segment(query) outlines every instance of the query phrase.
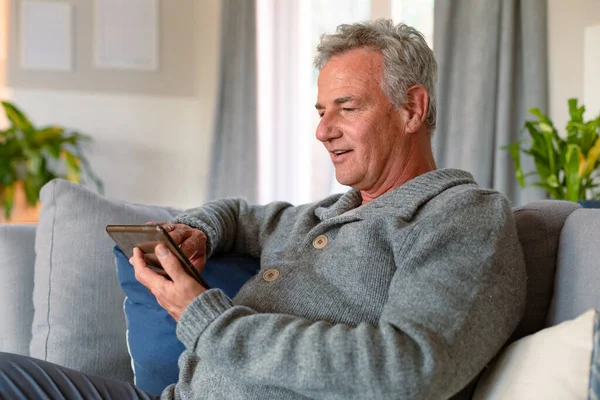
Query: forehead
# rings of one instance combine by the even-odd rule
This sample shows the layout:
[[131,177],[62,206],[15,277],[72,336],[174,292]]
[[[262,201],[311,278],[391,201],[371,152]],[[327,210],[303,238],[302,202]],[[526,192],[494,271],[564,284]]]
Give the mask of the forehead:
[[383,55],[378,50],[364,49],[354,49],[339,55],[334,56],[324,65],[319,74],[318,81],[319,91],[326,90],[347,89],[351,88],[360,89],[373,89],[380,86],[379,84],[382,77],[383,65]]

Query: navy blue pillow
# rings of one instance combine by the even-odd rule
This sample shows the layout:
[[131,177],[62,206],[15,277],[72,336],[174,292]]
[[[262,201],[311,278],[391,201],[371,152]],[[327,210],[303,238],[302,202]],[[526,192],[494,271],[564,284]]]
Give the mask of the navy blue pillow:
[[[120,285],[126,296],[124,307],[127,325],[127,342],[132,361],[136,386],[149,393],[159,395],[169,384],[177,382],[179,372],[177,361],[180,355],[185,349],[182,343],[176,338],[176,322],[158,303],[153,295],[141,284],[135,278],[134,271],[126,255],[115,246],[113,250],[115,256],[118,277]],[[244,283],[257,273],[260,267],[259,260],[251,257],[236,255],[221,255],[213,257],[207,261],[206,266],[202,273],[203,277],[212,288],[220,288],[228,297],[233,298]]]

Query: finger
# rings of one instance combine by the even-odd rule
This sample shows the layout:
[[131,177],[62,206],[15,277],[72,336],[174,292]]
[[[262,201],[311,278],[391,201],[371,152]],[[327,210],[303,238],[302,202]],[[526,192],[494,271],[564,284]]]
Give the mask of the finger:
[[206,253],[207,252],[198,250],[199,251],[194,252],[189,258],[190,263],[192,264],[194,268],[200,272],[204,270],[206,262]]
[[177,224],[172,224],[168,222],[149,221],[144,224],[149,225],[156,225],[160,226],[168,233],[176,229],[176,227],[180,225],[185,228],[186,226],[187,225]]
[[186,278],[192,279],[185,271],[178,260],[165,245],[161,243],[157,245],[155,249],[155,253],[162,266],[172,280],[174,282]]
[[181,244],[183,242],[193,234],[193,230],[185,225],[177,225],[172,228],[169,232],[169,234],[174,241],[177,245]]
[[161,276],[167,277],[168,280],[168,278],[167,274],[162,266],[158,260],[158,257],[153,253],[143,253],[142,256],[143,257],[147,267],[151,269],[153,273],[154,272]]
[[161,266],[160,262],[158,260],[157,256],[153,253],[147,253],[143,256],[147,265],[152,266],[158,268],[162,267]]
[[134,250],[134,254],[130,261],[134,268],[135,274],[136,279],[146,287],[152,291],[161,290],[168,281],[167,279],[161,276],[153,271],[147,266],[143,256],[143,253],[137,246]]
[[169,233],[176,229],[178,225],[177,224],[165,223],[162,226],[165,231]]
[[181,250],[191,263],[197,270],[201,271],[204,267],[206,256],[206,238],[204,234],[199,231],[195,231],[195,234],[194,234],[183,242],[180,246]]
[[206,238],[202,232],[198,231],[192,231],[192,234],[190,236],[185,238],[183,242],[179,246],[183,252],[186,256],[190,257],[193,253],[198,252],[198,254],[204,255],[206,247]]

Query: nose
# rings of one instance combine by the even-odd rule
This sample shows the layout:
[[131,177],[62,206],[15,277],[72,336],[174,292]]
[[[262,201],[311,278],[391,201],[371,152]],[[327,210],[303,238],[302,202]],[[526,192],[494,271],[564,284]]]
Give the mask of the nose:
[[333,116],[329,114],[325,113],[321,119],[317,127],[316,132],[316,139],[324,143],[336,138],[342,137],[342,132],[339,128],[335,123]]

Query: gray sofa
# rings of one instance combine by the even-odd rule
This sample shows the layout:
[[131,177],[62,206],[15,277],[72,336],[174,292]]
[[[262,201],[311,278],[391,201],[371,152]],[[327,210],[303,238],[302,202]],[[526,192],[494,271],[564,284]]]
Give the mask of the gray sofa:
[[[90,373],[131,381],[132,377],[125,339],[126,331],[122,310],[123,295],[119,289],[112,263],[111,242],[104,232],[105,223],[140,223],[150,220],[162,220],[178,213],[175,209],[144,206],[112,201],[93,194],[84,188],[64,181],[54,181],[42,190],[43,205],[39,225],[0,225],[0,350],[34,356]],[[520,240],[525,251],[528,271],[528,301],[526,313],[511,341],[575,317],[590,308],[600,309],[600,210],[581,209],[577,204],[557,201],[540,201],[514,210]]]

